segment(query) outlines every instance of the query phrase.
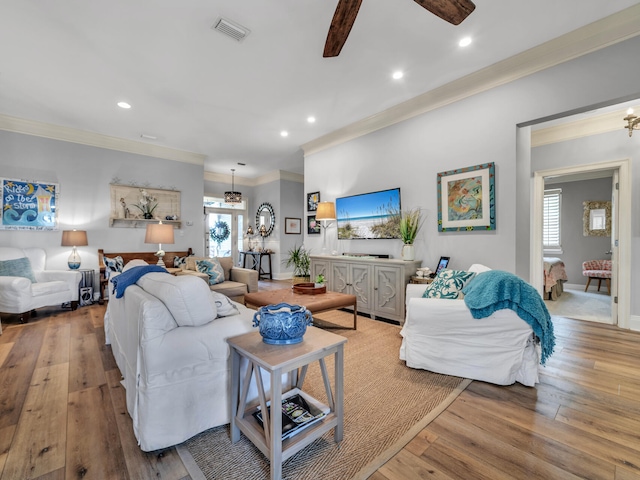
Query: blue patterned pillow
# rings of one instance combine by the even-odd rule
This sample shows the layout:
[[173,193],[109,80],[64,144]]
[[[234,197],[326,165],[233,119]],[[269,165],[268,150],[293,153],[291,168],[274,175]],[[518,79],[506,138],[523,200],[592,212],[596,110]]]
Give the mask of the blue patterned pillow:
[[106,278],[110,278],[111,272],[119,272],[119,273],[123,271],[124,264],[122,256],[117,256],[113,258],[109,258],[105,256],[103,258],[106,267],[105,274]]
[[173,267],[176,268],[180,268],[184,269],[186,266],[186,262],[187,256],[179,257],[180,256],[175,256],[173,260]]
[[207,274],[209,277],[209,285],[213,285],[221,283],[225,281],[224,271],[219,261],[215,258],[212,258],[208,260],[196,260],[196,269],[198,272]]
[[474,272],[470,272],[459,270],[444,269],[438,274],[432,283],[428,286],[423,295],[423,298],[432,298],[455,299],[463,297],[460,291],[476,274]]
[[30,280],[32,283],[36,283],[36,281],[29,259],[26,257],[19,258],[10,260],[0,261],[0,276],[11,276],[24,277]]

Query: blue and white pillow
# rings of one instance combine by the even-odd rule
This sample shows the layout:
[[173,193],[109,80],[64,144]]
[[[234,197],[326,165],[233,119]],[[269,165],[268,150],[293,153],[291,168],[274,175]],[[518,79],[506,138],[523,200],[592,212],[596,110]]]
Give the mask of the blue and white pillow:
[[174,268],[178,268],[185,269],[186,267],[186,262],[187,256],[181,256],[183,257],[175,256],[173,260],[173,266]]
[[112,272],[116,272],[121,273],[123,270],[124,264],[122,256],[117,256],[113,258],[109,258],[105,256],[103,258],[105,266],[106,266],[105,275],[108,280]]
[[217,258],[211,258],[207,260],[196,260],[196,269],[198,272],[207,274],[209,277],[209,285],[213,285],[221,283],[225,281],[224,272],[223,268]]
[[22,257],[15,259],[0,261],[0,276],[6,276],[23,277],[29,279],[33,283],[37,283],[31,265],[30,260],[26,257]]
[[461,290],[477,273],[460,270],[445,269],[440,271],[432,283],[426,289],[422,297],[425,298],[432,298],[455,299],[462,298]]
[[240,313],[239,309],[235,306],[233,302],[225,295],[221,293],[212,291],[211,294],[213,298],[216,305],[217,313],[216,318],[226,317],[227,316],[236,315]]

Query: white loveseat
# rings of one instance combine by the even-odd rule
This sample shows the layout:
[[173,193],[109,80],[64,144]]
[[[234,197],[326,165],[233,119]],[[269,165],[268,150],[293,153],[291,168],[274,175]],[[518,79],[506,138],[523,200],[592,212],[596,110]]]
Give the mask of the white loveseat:
[[[502,385],[509,385],[517,381],[527,386],[534,386],[538,381],[538,371],[540,360],[540,348],[536,343],[532,328],[511,309],[498,310],[485,319],[474,319],[463,299],[422,298],[426,285],[408,284],[406,294],[406,318],[401,334],[403,338],[399,356],[410,367]],[[490,269],[481,265],[473,265],[468,271],[479,273]]]
[[[72,309],[76,308],[78,304],[81,273],[71,270],[46,270],[46,251],[41,248],[26,248],[0,247],[0,261],[4,272],[13,270],[22,276],[0,276],[0,312],[16,314],[20,314],[21,321],[27,321],[32,311],[37,308],[70,302]],[[28,278],[32,271],[34,282]]]
[[[150,451],[178,444],[204,430],[230,422],[230,351],[226,342],[227,338],[255,330],[252,326],[253,311],[219,293],[211,292],[205,282],[194,276],[173,276],[167,273],[147,273],[134,284],[127,287],[122,298],[112,293],[105,316],[104,323],[107,344],[111,344],[113,354],[123,377],[128,411],[132,419],[134,432],[142,451]],[[124,274],[135,263],[130,261],[121,274],[115,274],[112,279]],[[251,398],[258,398],[255,389],[249,393]],[[139,260],[136,266],[145,263]],[[264,383],[269,384],[267,376]]]

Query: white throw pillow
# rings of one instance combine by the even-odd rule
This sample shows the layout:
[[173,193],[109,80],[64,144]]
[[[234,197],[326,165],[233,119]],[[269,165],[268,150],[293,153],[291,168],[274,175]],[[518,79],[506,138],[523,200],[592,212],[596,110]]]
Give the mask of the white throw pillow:
[[477,274],[492,270],[490,268],[480,264],[473,264],[468,270],[469,272],[473,272]]
[[217,315],[216,304],[206,283],[199,278],[192,276],[175,276],[157,272],[146,274],[139,279],[137,284],[146,291],[159,299],[165,304],[179,326],[198,326],[206,324],[215,319]]
[[135,259],[130,261],[123,267],[122,272],[124,272],[136,266],[144,266],[149,264],[145,261],[141,259]]

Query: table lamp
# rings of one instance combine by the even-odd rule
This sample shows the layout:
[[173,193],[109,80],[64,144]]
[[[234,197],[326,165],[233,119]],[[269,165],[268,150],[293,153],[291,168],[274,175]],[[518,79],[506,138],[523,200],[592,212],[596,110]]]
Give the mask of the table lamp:
[[326,229],[330,226],[332,222],[336,220],[336,215],[335,206],[334,202],[319,202],[317,207],[316,214],[316,220],[321,222],[321,225],[323,229],[323,242],[322,253],[325,254],[327,253],[326,244]]
[[157,224],[148,224],[146,228],[145,243],[157,243],[159,246],[158,252],[155,254],[158,258],[157,265],[165,267],[163,259],[165,253],[162,249],[162,244],[174,244],[174,229],[173,225],[167,224],[163,224],[161,222]]
[[82,230],[77,230],[63,230],[62,237],[61,246],[72,246],[72,252],[68,259],[68,267],[73,270],[79,269],[81,263],[81,259],[77,251],[77,246],[87,246],[88,244],[86,231]]

